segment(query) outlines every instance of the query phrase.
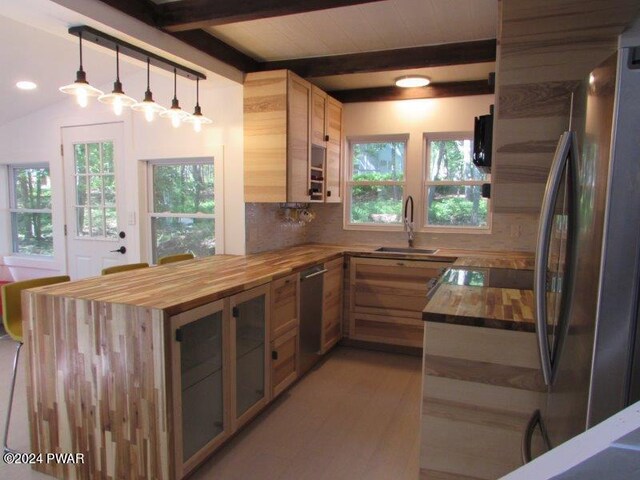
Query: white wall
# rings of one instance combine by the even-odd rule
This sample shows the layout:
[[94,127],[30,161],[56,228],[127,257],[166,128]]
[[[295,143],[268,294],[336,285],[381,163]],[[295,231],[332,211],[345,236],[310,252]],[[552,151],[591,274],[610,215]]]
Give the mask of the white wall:
[[[422,200],[416,192],[422,192],[424,148],[424,134],[443,132],[473,132],[474,117],[488,113],[490,106],[494,101],[494,95],[474,96],[413,100],[378,102],[348,103],[344,105],[343,116],[344,136],[348,138],[393,134],[408,135],[407,156],[407,190],[413,193],[415,204],[415,213],[416,225],[424,218]],[[343,206],[333,204],[313,204],[312,209],[317,213],[316,220],[309,225],[308,241],[329,242],[344,244],[403,244],[407,240],[401,226],[392,231],[343,228]],[[468,233],[417,232],[415,240],[418,246],[473,248],[476,244],[489,241],[491,236],[486,230],[482,233],[470,229]],[[348,143],[345,141],[345,166],[344,175],[348,174]]]
[[[203,127],[202,133],[195,133],[187,124],[175,130],[167,120],[156,119],[149,125],[140,114],[126,110],[121,117],[115,116],[108,107],[93,100],[85,110],[78,107],[72,98],[61,94],[61,102],[35,113],[0,126],[0,165],[43,162],[49,163],[51,172],[54,234],[54,258],[49,261],[34,261],[10,256],[11,246],[10,241],[6,168],[0,168],[0,259],[0,279],[8,277],[6,263],[13,263],[21,267],[12,269],[14,279],[51,275],[67,271],[63,230],[64,222],[64,204],[62,159],[60,155],[61,128],[65,127],[122,121],[124,125],[125,185],[119,187],[126,197],[127,211],[135,213],[136,226],[127,226],[129,261],[148,260],[140,257],[144,251],[139,228],[144,227],[144,209],[145,182],[139,161],[153,159],[213,156],[218,151],[224,151],[224,224],[226,253],[243,254],[245,250],[243,184],[242,86],[238,84],[222,87],[211,87],[212,80],[200,82],[200,102],[204,114],[214,120],[214,124]],[[152,90],[156,101],[168,106],[173,95],[173,77],[168,73],[152,70]],[[178,96],[182,108],[192,112],[195,101],[195,83],[185,79],[178,79]],[[126,93],[137,98],[142,97],[146,87],[146,73],[142,69],[139,74],[122,80]],[[112,85],[97,86],[105,91],[111,91]],[[75,65],[64,66],[73,75]]]

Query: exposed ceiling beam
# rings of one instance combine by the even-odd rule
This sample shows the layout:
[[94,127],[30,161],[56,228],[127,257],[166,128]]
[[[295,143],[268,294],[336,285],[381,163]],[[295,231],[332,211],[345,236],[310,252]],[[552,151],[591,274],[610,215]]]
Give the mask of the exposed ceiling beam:
[[173,35],[186,43],[238,69],[245,72],[261,70],[261,64],[251,57],[225,43],[212,35],[209,34],[203,30],[194,30],[190,31],[173,32]]
[[494,94],[494,86],[489,84],[487,80],[451,82],[430,85],[425,87],[411,88],[400,88],[394,86],[332,91],[334,92],[328,92],[331,96],[344,103],[384,101],[437,98],[490,94]]
[[375,2],[383,0],[243,0],[183,0],[158,5],[158,25],[169,31],[191,30],[206,27],[293,14]]
[[351,54],[266,62],[262,64],[264,70],[289,69],[306,78],[323,76],[419,68],[489,62],[496,61],[496,39],[478,41],[427,46]]
[[150,0],[100,0],[104,3],[122,12],[148,24],[157,28],[157,5]]

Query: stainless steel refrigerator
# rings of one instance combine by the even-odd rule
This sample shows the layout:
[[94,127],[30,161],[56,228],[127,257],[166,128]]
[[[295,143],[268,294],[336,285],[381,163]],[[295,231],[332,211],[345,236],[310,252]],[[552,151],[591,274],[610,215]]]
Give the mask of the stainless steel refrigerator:
[[531,459],[531,436],[538,426],[547,448],[553,448],[612,415],[639,398],[640,342],[638,335],[638,308],[640,241],[640,48],[623,48],[592,71],[573,94],[570,128],[561,136],[552,164],[541,211],[535,271],[536,325],[542,371],[547,389],[546,402],[539,411],[533,413],[523,437],[523,460]]

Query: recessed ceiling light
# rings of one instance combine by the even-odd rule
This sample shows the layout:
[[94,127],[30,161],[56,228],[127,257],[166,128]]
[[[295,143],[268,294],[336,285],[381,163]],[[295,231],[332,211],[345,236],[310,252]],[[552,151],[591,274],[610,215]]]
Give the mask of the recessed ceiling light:
[[399,87],[406,88],[422,87],[427,85],[431,82],[429,77],[416,75],[412,75],[410,76],[404,76],[396,79],[395,85]]
[[29,81],[20,81],[16,83],[16,87],[22,90],[33,90],[37,88],[37,87],[36,83]]

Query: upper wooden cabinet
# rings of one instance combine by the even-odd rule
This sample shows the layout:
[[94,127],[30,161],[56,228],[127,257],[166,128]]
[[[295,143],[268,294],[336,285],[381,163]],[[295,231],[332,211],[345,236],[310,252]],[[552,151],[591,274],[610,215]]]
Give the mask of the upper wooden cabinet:
[[342,120],[342,105],[324,92],[288,70],[248,73],[244,85],[244,184],[245,202],[340,202],[340,175]]

